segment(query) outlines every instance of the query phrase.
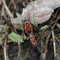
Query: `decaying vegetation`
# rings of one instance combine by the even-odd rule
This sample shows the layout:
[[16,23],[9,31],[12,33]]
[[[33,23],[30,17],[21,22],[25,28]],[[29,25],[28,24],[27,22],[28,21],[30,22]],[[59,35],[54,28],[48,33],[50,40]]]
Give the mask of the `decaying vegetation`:
[[[11,22],[12,19],[17,17],[16,14],[17,11],[20,15],[22,13],[22,9],[26,7],[30,2],[32,2],[32,0],[30,1],[31,0],[0,0],[0,42],[1,40],[0,45],[1,48],[0,49],[2,52],[0,55],[1,56],[3,57],[1,58],[0,59],[1,60],[60,60],[59,56],[60,56],[59,52],[60,46],[59,48],[60,44],[60,7],[58,7],[58,8],[54,10],[54,12],[50,18],[49,21],[46,22],[42,24],[38,24],[36,28],[34,25],[34,29],[36,30],[34,34],[37,35],[37,43],[38,43],[37,47],[33,47],[30,43],[28,39],[26,41],[25,39],[23,43],[17,42],[18,43],[14,42],[8,38],[8,35],[12,32],[14,32],[18,34],[19,35],[23,35],[21,30],[19,29],[17,29],[21,26],[19,24],[15,25],[14,26]],[[17,26],[18,28],[16,28]]]

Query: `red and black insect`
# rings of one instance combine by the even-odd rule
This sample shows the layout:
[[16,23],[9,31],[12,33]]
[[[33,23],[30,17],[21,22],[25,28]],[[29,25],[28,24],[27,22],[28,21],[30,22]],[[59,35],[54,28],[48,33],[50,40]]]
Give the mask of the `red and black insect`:
[[34,31],[33,32],[33,27],[29,19],[28,21],[24,21],[24,30],[25,32],[28,36],[32,45],[35,46],[37,46],[37,43],[36,38],[33,33]]

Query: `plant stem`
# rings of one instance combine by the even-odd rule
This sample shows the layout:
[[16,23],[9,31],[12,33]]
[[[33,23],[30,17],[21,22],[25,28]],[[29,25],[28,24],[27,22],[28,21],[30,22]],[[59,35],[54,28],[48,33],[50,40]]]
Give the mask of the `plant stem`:
[[6,50],[7,50],[6,40],[5,40],[3,49],[4,53],[4,60],[9,60],[8,57]]
[[21,49],[20,42],[18,42],[18,46],[19,50],[18,55],[19,60],[22,60],[21,55],[20,57]]

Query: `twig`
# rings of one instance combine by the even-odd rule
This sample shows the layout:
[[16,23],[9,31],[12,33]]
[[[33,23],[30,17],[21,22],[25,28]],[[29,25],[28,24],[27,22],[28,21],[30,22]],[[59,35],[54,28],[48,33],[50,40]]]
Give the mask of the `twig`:
[[5,16],[4,6],[3,4],[2,9],[1,16]]
[[2,1],[3,0],[0,0],[0,6],[2,2]]
[[11,4],[13,4],[15,9],[16,9],[16,5],[14,0],[11,0],[9,4],[9,8]]
[[49,33],[47,38],[46,41],[45,45],[46,43],[46,49],[47,51],[47,47],[48,43],[51,33]]
[[5,2],[5,0],[2,0],[2,2],[6,11],[6,12],[11,19],[13,18],[13,16],[7,6]]

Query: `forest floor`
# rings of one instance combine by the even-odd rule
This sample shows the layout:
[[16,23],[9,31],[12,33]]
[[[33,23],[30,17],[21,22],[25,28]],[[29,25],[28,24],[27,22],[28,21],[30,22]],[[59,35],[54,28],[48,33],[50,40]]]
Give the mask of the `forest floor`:
[[[21,57],[25,59],[23,60],[44,60],[44,59],[41,58],[44,57],[45,52],[46,54],[45,60],[55,60],[60,60],[60,7],[59,7],[55,9],[54,12],[48,21],[42,24],[38,24],[39,33],[39,37],[38,35],[39,39],[37,38],[38,39],[37,43],[38,41],[38,46],[36,47],[31,46],[29,43],[29,41],[25,40],[27,41],[23,41],[25,42],[20,44],[21,48]],[[10,60],[20,60],[18,56],[18,52],[19,52],[18,48],[19,48],[17,43],[13,42],[9,42],[11,43],[7,43],[7,52],[9,59]],[[26,7],[22,5],[22,0],[20,3],[19,0],[16,1],[14,0],[15,1],[11,0],[11,3],[10,0],[7,0],[6,4],[8,5],[10,11],[13,13],[14,17],[16,17],[16,12],[20,13],[21,14],[22,13],[22,9]],[[0,60],[4,60],[3,46],[0,46]],[[55,40],[56,44],[57,55],[56,58],[58,59],[53,59],[55,58],[54,53],[54,48],[53,43],[54,41],[52,40]],[[2,18],[3,21],[5,18],[6,21],[3,23],[7,23],[5,24],[10,25],[7,20],[8,20],[10,19],[6,17],[8,16],[6,15],[7,16],[3,15],[5,16]],[[41,27],[44,26],[45,25],[50,26],[46,29],[40,30]],[[17,29],[16,30],[18,34],[21,32],[21,31]],[[23,3],[27,4],[30,2],[26,3],[28,2],[24,2]],[[13,27],[12,24],[10,27],[14,28]],[[15,5],[17,8],[18,9],[15,9]],[[2,7],[0,4],[0,9]],[[52,34],[54,31],[54,35]],[[11,32],[10,29],[9,31]],[[47,53],[46,51],[47,49]],[[1,17],[0,19],[1,20]]]

